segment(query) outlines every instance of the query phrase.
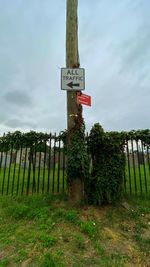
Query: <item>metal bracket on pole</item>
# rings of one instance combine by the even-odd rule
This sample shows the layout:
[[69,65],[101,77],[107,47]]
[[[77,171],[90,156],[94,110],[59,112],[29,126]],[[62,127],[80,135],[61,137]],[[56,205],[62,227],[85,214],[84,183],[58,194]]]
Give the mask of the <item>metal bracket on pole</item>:
[[78,115],[76,114],[70,114],[69,117],[78,117]]

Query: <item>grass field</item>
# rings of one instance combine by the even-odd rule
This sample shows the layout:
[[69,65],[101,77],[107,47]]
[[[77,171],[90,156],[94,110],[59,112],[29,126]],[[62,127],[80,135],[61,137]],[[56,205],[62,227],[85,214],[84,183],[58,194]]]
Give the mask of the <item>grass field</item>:
[[146,267],[150,266],[150,199],[138,198],[131,198],[116,206],[96,207],[90,206],[74,207],[70,206],[66,198],[61,196],[45,196],[11,197],[0,197],[0,267],[88,267],[123,267],[137,266]]
[[[15,194],[21,195],[37,193],[43,193],[52,192],[56,193],[61,192],[66,192],[66,178],[65,171],[59,169],[56,163],[55,169],[51,169],[49,172],[47,168],[37,168],[33,172],[33,167],[31,164],[31,169],[29,173],[29,169],[20,167],[20,169],[18,164],[14,169],[14,164],[11,164],[11,168],[1,168],[0,173],[0,194],[17,195]],[[134,168],[130,166],[130,174],[129,169],[126,164],[126,184],[124,184],[124,190],[127,194],[138,195],[150,195],[150,177],[149,166],[145,164],[145,170],[143,165],[140,165],[140,172],[138,167]],[[35,184],[34,182],[35,179]]]
[[149,194],[150,196],[150,170],[148,164],[145,164],[145,166],[141,164],[140,167],[136,167],[135,170],[131,165],[129,169],[127,165],[126,166],[126,189],[127,193],[130,193],[140,195],[145,195]]
[[37,193],[58,192],[64,192],[66,189],[66,181],[65,172],[58,168],[57,164],[55,165],[55,169],[50,170],[49,172],[47,168],[35,168],[35,172],[33,171],[33,167],[31,164],[31,168],[29,172],[29,168],[25,168],[25,169],[21,167],[19,169],[19,165],[14,166],[14,164],[11,164],[10,169],[8,166],[5,170],[5,168],[1,168],[0,173],[0,193],[6,194],[10,195],[11,194],[15,195],[26,194],[28,193],[29,195],[35,192]]

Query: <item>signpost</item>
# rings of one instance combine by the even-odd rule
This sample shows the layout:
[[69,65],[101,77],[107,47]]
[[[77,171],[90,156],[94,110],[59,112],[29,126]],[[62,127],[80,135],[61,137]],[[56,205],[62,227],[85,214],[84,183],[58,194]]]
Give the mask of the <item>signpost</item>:
[[85,90],[85,70],[82,68],[61,68],[61,88],[62,90],[73,91],[77,91],[77,95],[76,100],[78,105],[81,104],[89,106],[91,106],[91,96],[84,94],[81,93],[81,90]]
[[74,69],[68,68],[62,68],[61,71],[61,88],[62,90],[75,91],[80,91],[85,89],[85,78],[84,69],[82,68],[72,68]]
[[79,93],[77,95],[77,103],[80,104],[85,104],[83,105],[91,106],[91,96],[85,94]]

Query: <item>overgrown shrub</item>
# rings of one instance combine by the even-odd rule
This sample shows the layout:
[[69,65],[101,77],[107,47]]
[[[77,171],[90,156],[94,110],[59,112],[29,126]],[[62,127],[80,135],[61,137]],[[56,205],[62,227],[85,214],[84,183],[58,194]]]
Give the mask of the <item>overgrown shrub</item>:
[[84,124],[80,127],[76,127],[74,130],[73,134],[71,134],[71,141],[69,145],[68,144],[67,159],[67,173],[68,177],[71,177],[71,179],[80,179],[84,181],[87,178],[88,174],[88,159],[86,147],[85,142],[85,137],[84,128],[85,128]]
[[88,178],[89,172],[89,160],[87,152],[86,140],[85,135],[85,125],[82,117],[79,113],[76,119],[75,117],[75,123],[74,127],[67,131],[63,131],[60,136],[64,143],[65,152],[67,159],[66,169],[67,177],[67,181],[68,187],[72,182],[73,181],[78,179],[84,182]]
[[104,131],[102,127],[98,123],[93,126],[88,139],[88,147],[91,158],[91,174],[87,183],[87,194],[88,202],[92,204],[103,204],[112,203],[120,199],[122,191],[122,186],[125,168],[124,142],[124,133],[112,132],[108,133]]

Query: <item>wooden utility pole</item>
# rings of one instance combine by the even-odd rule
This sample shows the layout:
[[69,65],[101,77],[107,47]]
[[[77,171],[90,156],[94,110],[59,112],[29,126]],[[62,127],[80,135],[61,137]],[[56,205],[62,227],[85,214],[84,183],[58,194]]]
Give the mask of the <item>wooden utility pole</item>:
[[[78,8],[78,0],[67,0],[67,10],[66,37],[66,67],[69,68],[79,68],[80,66],[79,60],[78,45],[78,16],[77,12]],[[71,143],[71,139],[73,134],[73,129],[76,125],[76,120],[79,116],[80,121],[82,121],[82,106],[77,104],[76,93],[77,95],[76,91],[67,91],[67,119],[68,139],[68,143]],[[69,191],[69,195],[70,199],[76,202],[80,201],[83,197],[83,182],[77,178],[78,179],[72,180],[71,177],[67,177],[69,181],[68,187]]]
[[[77,14],[78,0],[67,0],[67,16],[66,35],[66,67],[69,68],[79,68],[80,64],[79,62],[78,43],[78,18]],[[74,125],[74,118],[78,113],[81,108],[77,103],[76,98],[76,91],[67,91],[67,126],[69,131]]]

